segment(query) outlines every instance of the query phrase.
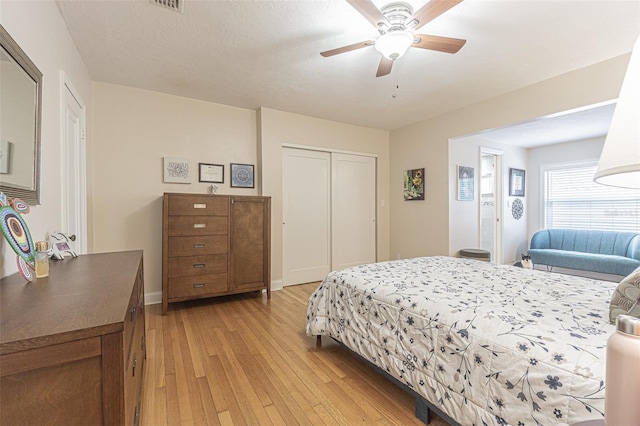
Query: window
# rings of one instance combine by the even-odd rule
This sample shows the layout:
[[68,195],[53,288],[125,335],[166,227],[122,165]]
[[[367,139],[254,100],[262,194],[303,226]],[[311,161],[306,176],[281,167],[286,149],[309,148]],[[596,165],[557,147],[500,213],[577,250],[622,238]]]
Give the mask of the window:
[[592,181],[597,168],[597,162],[590,163],[568,164],[543,168],[544,187],[543,200],[543,208],[544,228],[590,229],[640,232],[640,190],[620,188],[601,185]]

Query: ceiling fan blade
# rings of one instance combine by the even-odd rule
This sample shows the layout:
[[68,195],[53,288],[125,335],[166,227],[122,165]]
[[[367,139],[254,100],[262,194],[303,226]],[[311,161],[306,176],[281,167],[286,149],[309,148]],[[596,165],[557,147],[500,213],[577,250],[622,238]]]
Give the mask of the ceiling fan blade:
[[[439,16],[464,0],[431,0],[417,11],[407,20],[407,24],[412,30],[416,30]],[[415,26],[411,26],[410,23],[415,20],[417,22]]]
[[447,53],[457,53],[467,41],[462,39],[438,36],[418,34],[415,34],[415,38],[419,41],[414,42],[412,47],[416,47],[431,50],[439,51]]
[[375,44],[375,42],[371,40],[361,42],[350,45],[337,48],[319,53],[324,57],[328,57],[339,54],[355,50]]
[[379,77],[387,75],[391,72],[391,69],[394,61],[383,56],[381,56],[381,60],[375,77]]
[[348,3],[370,22],[374,27],[378,28],[378,24],[382,22],[388,22],[384,16],[371,0],[347,0]]

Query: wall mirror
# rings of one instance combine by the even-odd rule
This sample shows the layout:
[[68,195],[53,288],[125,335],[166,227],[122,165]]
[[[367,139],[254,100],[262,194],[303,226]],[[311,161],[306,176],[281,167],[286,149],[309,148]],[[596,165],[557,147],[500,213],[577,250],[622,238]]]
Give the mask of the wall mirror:
[[40,196],[39,188],[41,113],[42,85],[42,74],[34,64],[11,37],[4,28],[0,25],[0,140],[0,190],[10,197],[17,197],[29,204],[39,204]]

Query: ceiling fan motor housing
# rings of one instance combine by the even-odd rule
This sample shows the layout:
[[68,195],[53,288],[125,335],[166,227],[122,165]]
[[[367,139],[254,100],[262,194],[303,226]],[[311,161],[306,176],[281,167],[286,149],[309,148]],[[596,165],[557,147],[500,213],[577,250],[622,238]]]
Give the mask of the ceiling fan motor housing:
[[385,17],[387,22],[382,22],[378,24],[379,28],[379,31],[382,35],[388,32],[395,31],[404,31],[407,27],[407,21],[413,14],[413,9],[410,4],[403,2],[395,2],[384,6],[381,10],[382,15]]

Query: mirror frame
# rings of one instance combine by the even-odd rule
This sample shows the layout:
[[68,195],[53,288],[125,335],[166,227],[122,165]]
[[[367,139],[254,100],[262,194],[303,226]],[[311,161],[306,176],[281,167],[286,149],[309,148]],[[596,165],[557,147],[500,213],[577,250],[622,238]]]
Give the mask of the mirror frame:
[[34,145],[33,174],[34,189],[17,188],[0,182],[0,191],[5,193],[9,198],[19,198],[28,204],[33,205],[40,204],[40,163],[41,154],[40,150],[41,142],[41,124],[42,102],[42,78],[43,74],[40,71],[8,33],[2,25],[0,25],[0,45],[33,80],[36,85],[35,131]]

